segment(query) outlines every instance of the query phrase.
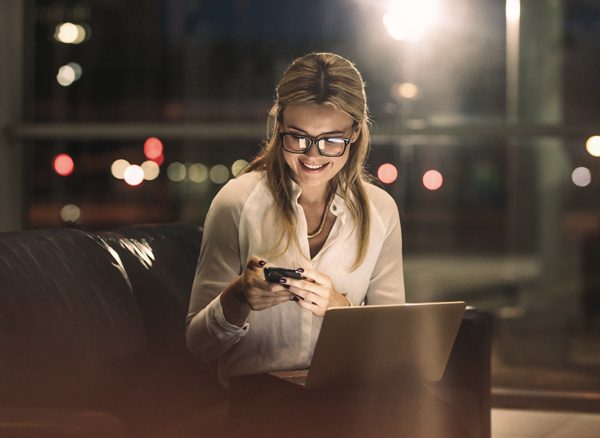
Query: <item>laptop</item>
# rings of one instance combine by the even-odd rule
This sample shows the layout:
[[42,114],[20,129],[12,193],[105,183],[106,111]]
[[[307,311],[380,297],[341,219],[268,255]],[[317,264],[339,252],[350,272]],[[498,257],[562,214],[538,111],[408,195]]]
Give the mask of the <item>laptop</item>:
[[454,302],[422,303],[395,305],[378,305],[332,308],[327,311],[315,348],[310,368],[306,370],[274,372],[271,375],[307,389],[316,389],[350,384],[361,385],[384,385],[403,380],[429,382],[441,380],[466,308],[465,301]]

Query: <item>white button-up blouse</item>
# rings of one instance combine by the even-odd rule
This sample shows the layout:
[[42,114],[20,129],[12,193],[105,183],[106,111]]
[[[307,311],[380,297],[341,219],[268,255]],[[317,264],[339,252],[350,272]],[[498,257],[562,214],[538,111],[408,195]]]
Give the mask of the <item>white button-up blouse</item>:
[[336,194],[329,209],[336,218],[330,234],[320,251],[311,260],[307,235],[307,225],[302,206],[297,202],[301,192],[300,187],[293,182],[293,199],[296,211],[298,247],[292,243],[284,254],[274,257],[272,249],[279,236],[277,225],[278,213],[264,171],[253,171],[230,181],[216,195],[206,217],[200,254],[194,281],[187,320],[187,341],[189,349],[202,360],[208,361],[219,358],[219,377],[223,381],[235,376],[276,371],[308,368],[323,319],[291,301],[260,311],[251,311],[246,324],[242,327],[231,324],[225,319],[220,301],[220,294],[243,270],[248,260],[255,255],[267,262],[267,266],[291,268],[305,267],[319,271],[330,277],[336,290],[346,295],[353,304],[388,304],[403,303],[405,299],[402,254],[402,239],[398,210],[393,198],[383,190],[371,184],[366,185],[371,220],[368,249],[364,260],[356,270],[349,271],[357,256],[359,232],[343,199]]

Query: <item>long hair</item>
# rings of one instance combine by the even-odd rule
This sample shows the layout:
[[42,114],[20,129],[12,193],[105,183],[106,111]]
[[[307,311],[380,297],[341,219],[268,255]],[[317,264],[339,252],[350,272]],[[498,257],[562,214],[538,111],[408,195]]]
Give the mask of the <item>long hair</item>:
[[330,182],[330,193],[339,193],[343,198],[358,226],[358,252],[351,270],[356,269],[363,261],[367,251],[370,226],[370,216],[365,187],[365,183],[370,180],[364,166],[370,145],[369,121],[364,82],[359,72],[351,62],[341,56],[330,53],[312,53],[294,60],[285,71],[276,89],[276,99],[270,111],[267,124],[268,138],[258,156],[251,162],[245,171],[266,170],[269,187],[280,211],[281,225],[281,235],[275,247],[285,245],[281,253],[286,251],[293,240],[299,246],[296,230],[296,221],[292,199],[292,173],[284,158],[279,136],[281,128],[283,112],[287,106],[302,104],[330,105],[350,116],[354,122],[354,129],[361,129],[356,141],[349,146],[349,157],[344,167]]

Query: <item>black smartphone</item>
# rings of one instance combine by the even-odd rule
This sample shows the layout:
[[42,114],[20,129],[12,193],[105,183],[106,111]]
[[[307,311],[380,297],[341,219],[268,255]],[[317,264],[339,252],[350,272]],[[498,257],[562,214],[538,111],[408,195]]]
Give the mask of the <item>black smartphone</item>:
[[266,280],[270,282],[278,283],[281,277],[285,277],[297,279],[302,279],[302,272],[297,269],[292,269],[272,267],[264,268],[264,275]]

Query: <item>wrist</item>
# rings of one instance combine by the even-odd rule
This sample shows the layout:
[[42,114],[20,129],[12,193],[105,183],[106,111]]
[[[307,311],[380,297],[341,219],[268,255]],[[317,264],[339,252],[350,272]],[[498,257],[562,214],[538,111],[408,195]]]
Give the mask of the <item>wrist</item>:
[[346,302],[345,306],[348,307],[353,307],[353,305],[351,301],[348,297],[348,294],[342,294]]

